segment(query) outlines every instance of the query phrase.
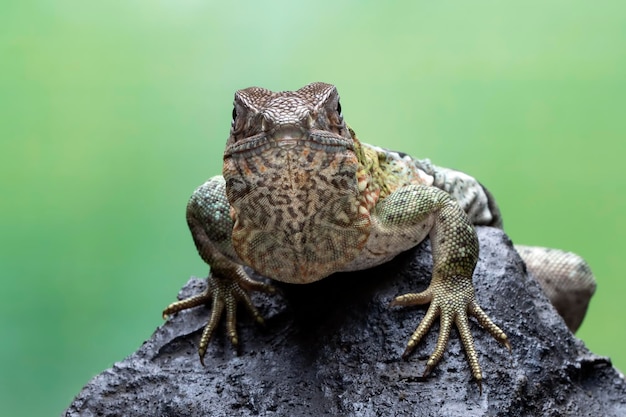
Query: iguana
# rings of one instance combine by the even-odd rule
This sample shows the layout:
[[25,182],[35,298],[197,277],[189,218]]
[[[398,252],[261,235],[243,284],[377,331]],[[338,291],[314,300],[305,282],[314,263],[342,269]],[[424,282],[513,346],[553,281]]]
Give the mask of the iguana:
[[[232,343],[237,346],[236,307],[240,301],[260,324],[264,320],[249,298],[249,291],[274,292],[274,287],[250,278],[243,267],[247,266],[270,279],[290,283],[307,284],[327,277],[335,272],[361,270],[384,263],[429,237],[432,247],[433,267],[431,284],[424,292],[399,295],[390,304],[396,306],[429,304],[426,315],[408,341],[403,357],[408,357],[439,316],[440,332],[435,349],[428,359],[424,376],[442,359],[453,324],[458,328],[474,379],[481,385],[482,374],[469,325],[469,317],[473,316],[500,343],[510,349],[509,339],[476,302],[472,277],[479,253],[479,244],[473,225],[502,226],[501,214],[491,194],[474,178],[461,172],[435,166],[428,160],[417,160],[405,154],[360,142],[344,120],[337,90],[333,85],[317,82],[305,86],[296,91],[273,92],[258,86],[236,91],[230,132],[224,153],[222,175],[213,177],[195,190],[187,206],[187,221],[200,256],[211,268],[206,292],[171,304],[162,312],[165,316],[206,303],[212,306],[210,317],[200,339],[199,352],[201,362],[222,315],[226,313],[227,333]],[[518,251],[573,330],[579,326],[595,288],[595,281],[587,264],[577,255],[556,250],[517,246]]]

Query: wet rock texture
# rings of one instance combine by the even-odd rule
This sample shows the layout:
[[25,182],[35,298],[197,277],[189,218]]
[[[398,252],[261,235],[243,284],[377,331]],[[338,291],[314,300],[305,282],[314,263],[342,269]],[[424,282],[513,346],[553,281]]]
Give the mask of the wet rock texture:
[[[452,416],[626,416],[626,382],[608,359],[594,355],[570,332],[543,295],[537,283],[525,273],[524,265],[501,230],[479,227],[481,254],[474,278],[479,303],[510,338],[513,349],[511,354],[472,321],[472,329],[484,376],[482,395],[472,378],[458,335],[454,330],[446,354],[436,369],[426,378],[421,377],[429,354],[434,348],[439,330],[437,324],[406,362],[400,358],[409,337],[425,313],[425,308],[395,309],[387,306],[395,295],[425,289],[430,281],[431,253],[427,242],[378,268],[361,272],[337,274],[314,284],[298,286],[280,285],[281,294],[275,296],[253,295],[254,300],[266,319],[266,328],[258,327],[242,309],[239,315],[240,354],[232,349],[222,327],[210,345],[203,368],[197,357],[197,344],[210,310],[203,306],[171,316],[135,353],[89,381],[63,415],[68,416]],[[192,278],[178,294],[182,298],[204,290],[204,280]]]

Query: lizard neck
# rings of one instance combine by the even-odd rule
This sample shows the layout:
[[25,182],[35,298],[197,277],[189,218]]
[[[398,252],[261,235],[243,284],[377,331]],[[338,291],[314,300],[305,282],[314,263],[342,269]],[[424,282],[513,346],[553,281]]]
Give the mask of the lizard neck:
[[225,158],[223,173],[226,183],[226,193],[231,206],[231,213],[234,223],[232,235],[233,246],[242,261],[263,275],[280,281],[294,283],[308,283],[324,278],[356,258],[368,239],[371,225],[370,210],[373,199],[364,197],[364,181],[368,182],[366,173],[359,162],[356,149],[351,146],[319,147],[312,139],[293,146],[267,145],[263,150],[245,154],[232,154]]

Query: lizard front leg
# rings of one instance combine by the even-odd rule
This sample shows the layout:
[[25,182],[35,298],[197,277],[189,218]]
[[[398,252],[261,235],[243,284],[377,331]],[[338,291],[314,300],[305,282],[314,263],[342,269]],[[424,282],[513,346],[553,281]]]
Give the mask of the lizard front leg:
[[466,352],[473,376],[481,388],[482,374],[469,325],[469,316],[474,316],[483,327],[499,342],[510,349],[508,338],[502,330],[492,322],[476,301],[472,277],[477,262],[479,246],[476,233],[467,216],[457,203],[446,193],[437,188],[417,185],[402,187],[377,204],[376,209],[377,219],[381,228],[392,236],[397,233],[409,234],[413,233],[416,241],[426,230],[430,238],[433,256],[433,275],[429,286],[424,292],[401,295],[392,301],[392,306],[403,306],[418,305],[431,303],[424,318],[410,338],[403,356],[405,358],[411,353],[439,316],[440,318],[440,332],[434,352],[429,357],[424,375],[428,374],[441,359],[447,345],[452,325],[456,325]]
[[232,345],[237,346],[238,342],[236,327],[236,314],[238,302],[242,303],[258,323],[263,324],[263,319],[247,294],[251,291],[274,292],[274,288],[267,284],[251,279],[240,264],[232,246],[231,237],[233,223],[229,214],[230,208],[224,190],[225,184],[222,176],[216,176],[197,188],[190,199],[187,208],[187,221],[195,244],[201,257],[211,268],[211,272],[207,279],[207,289],[202,293],[170,304],[163,312],[164,318],[177,312],[204,304],[212,304],[211,315],[201,337],[198,350],[202,364],[209,343],[225,310],[227,333]]
[[[537,280],[545,293],[564,320],[570,330],[574,332],[579,328],[585,316],[589,302],[596,289],[595,277],[586,261],[575,253],[537,246],[528,246],[515,244],[515,248],[525,263],[529,271]],[[491,193],[474,178],[462,172],[434,165],[426,158],[425,160],[415,160],[415,165],[434,178],[432,185],[445,191],[453,197],[467,214],[473,224],[502,228],[502,218],[497,204]]]

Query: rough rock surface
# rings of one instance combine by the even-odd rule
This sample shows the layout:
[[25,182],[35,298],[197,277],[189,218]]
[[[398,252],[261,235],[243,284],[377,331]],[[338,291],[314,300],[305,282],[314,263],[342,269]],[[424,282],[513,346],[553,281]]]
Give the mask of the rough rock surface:
[[[406,362],[400,358],[408,338],[425,313],[425,309],[390,309],[387,304],[397,294],[424,289],[430,280],[431,256],[428,242],[387,264],[368,271],[338,274],[315,284],[300,286],[281,285],[282,294],[275,296],[256,295],[252,297],[267,320],[266,328],[259,328],[243,310],[239,317],[240,355],[235,354],[222,330],[211,343],[206,358],[206,368],[200,365],[196,351],[200,334],[209,314],[206,306],[179,313],[164,323],[138,351],[91,380],[64,413],[69,416],[410,416],[626,416],[626,382],[607,358],[595,356],[569,332],[534,280],[526,275],[524,266],[505,235],[497,229],[478,228],[482,251],[474,279],[479,303],[510,338],[514,350],[510,354],[475,323],[472,328],[484,376],[482,395],[472,377],[456,331],[452,335],[448,349],[440,365],[425,379],[421,377],[429,353],[433,350],[439,330],[437,324]],[[205,280],[191,279],[180,293],[181,297],[202,291]]]

